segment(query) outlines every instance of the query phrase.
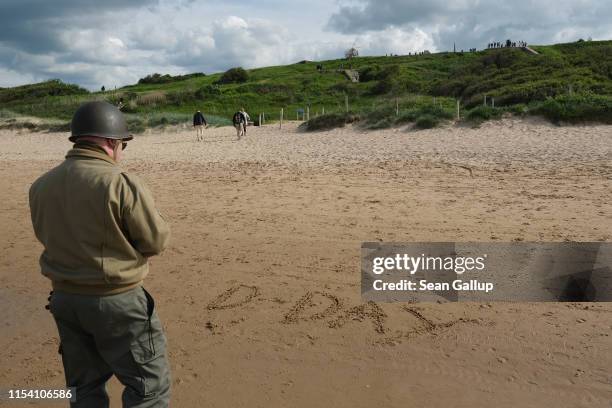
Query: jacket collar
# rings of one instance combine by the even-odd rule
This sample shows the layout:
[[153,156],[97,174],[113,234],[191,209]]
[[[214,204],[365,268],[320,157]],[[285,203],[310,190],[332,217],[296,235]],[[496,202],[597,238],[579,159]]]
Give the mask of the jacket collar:
[[66,159],[71,158],[99,159],[115,165],[117,164],[115,160],[109,156],[102,148],[94,144],[84,143],[78,143],[74,145],[74,147],[65,155]]

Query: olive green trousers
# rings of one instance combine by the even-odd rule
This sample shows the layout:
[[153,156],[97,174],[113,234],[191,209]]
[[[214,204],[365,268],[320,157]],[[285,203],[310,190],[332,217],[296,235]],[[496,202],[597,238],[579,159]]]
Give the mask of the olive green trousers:
[[55,291],[50,298],[49,308],[56,322],[60,338],[60,350],[64,367],[67,387],[76,387],[76,401],[70,403],[72,408],[105,408],[110,406],[105,384],[114,374],[125,387],[122,395],[123,407],[133,408],[168,407],[170,396],[170,375],[168,362],[166,356],[166,341],[159,319],[155,310],[153,298],[141,286],[123,293],[106,296],[81,295]]

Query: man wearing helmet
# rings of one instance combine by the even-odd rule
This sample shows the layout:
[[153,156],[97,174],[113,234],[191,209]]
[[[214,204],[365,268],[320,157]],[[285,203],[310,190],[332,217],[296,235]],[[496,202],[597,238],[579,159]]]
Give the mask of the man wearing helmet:
[[70,407],[109,407],[105,386],[108,379],[114,374],[125,387],[122,397],[124,407],[168,407],[170,395],[170,376],[166,353],[166,340],[150,294],[141,286],[148,271],[148,258],[158,254],[166,247],[170,231],[156,208],[151,194],[140,179],[123,171],[117,164],[131,137],[128,133],[125,120],[118,108],[105,102],[89,102],[81,106],[74,114],[71,126],[73,147],[67,154],[65,161],[36,180],[29,193],[32,222],[36,236],[45,248],[40,259],[41,273],[51,280],[53,289],[48,307],[57,324],[67,387],[76,387],[76,399]]

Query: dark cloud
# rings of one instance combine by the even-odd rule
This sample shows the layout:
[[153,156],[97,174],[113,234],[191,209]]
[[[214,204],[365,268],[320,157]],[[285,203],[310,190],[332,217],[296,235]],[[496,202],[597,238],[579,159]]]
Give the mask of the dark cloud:
[[0,15],[4,21],[13,20],[47,19],[55,17],[76,16],[81,16],[87,14],[97,14],[111,11],[155,5],[159,4],[158,0],[58,0],[49,1],[47,0],[3,0],[0,4]]
[[378,1],[372,0],[358,6],[354,5],[345,6],[341,6],[339,10],[330,17],[328,27],[343,33],[348,34],[360,33],[366,31],[370,31],[381,30],[390,27],[404,25],[412,23],[429,23],[441,8],[444,3],[434,0],[425,2],[417,1],[388,0]]
[[63,50],[66,46],[59,37],[62,31],[69,28],[82,27],[91,27],[94,23],[109,18],[112,13],[124,11],[128,9],[157,5],[159,0],[106,0],[102,1],[88,0],[1,0],[0,5],[0,43],[31,52],[50,52]]
[[[19,73],[23,73],[22,77],[43,80],[51,78],[59,78],[68,82],[74,82],[92,88],[98,87],[100,73],[95,70],[104,69],[104,60],[109,64],[117,63],[114,50],[109,49],[108,34],[117,22],[123,22],[126,14],[144,7],[158,7],[158,0],[106,0],[102,1],[86,0],[1,0],[0,5],[0,70],[10,73],[10,77],[17,78]],[[87,43],[82,43],[85,35]]]

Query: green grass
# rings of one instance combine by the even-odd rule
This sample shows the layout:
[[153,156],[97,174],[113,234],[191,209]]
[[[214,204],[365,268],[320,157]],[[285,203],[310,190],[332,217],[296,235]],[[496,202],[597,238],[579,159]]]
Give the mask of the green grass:
[[[0,108],[17,114],[68,121],[80,103],[93,99],[104,99],[116,104],[121,97],[126,104],[125,108],[137,128],[172,124],[178,120],[187,122],[195,110],[201,110],[219,124],[226,124],[236,110],[244,106],[253,119],[264,111],[269,122],[278,120],[283,107],[285,120],[296,119],[296,110],[309,108],[312,120],[324,112],[341,116],[346,112],[345,98],[348,98],[349,110],[359,115],[361,126],[378,128],[419,122],[423,124],[433,117],[439,123],[452,119],[459,99],[463,116],[477,121],[495,119],[498,112],[541,115],[558,122],[598,121],[610,123],[609,103],[612,92],[612,41],[588,41],[534,47],[541,55],[533,55],[518,49],[497,49],[466,53],[442,53],[414,56],[382,57],[358,57],[351,60],[351,68],[360,71],[361,83],[351,83],[340,70],[350,65],[345,59],[300,63],[247,70],[246,82],[220,83],[223,73],[184,75],[175,77],[160,75],[138,84],[111,91],[90,93],[76,86],[54,81],[0,90]],[[495,99],[495,112],[482,107],[485,96]],[[323,64],[323,72],[316,71],[317,64]],[[395,100],[399,104],[399,116],[395,111]]]
[[430,114],[425,114],[423,115],[418,117],[415,123],[415,128],[420,129],[428,129],[436,127],[440,122],[439,118]]
[[413,122],[418,129],[417,120],[422,117],[428,118],[435,118],[436,125],[454,118],[455,113],[454,100],[451,98],[444,98],[440,97],[434,98],[425,97],[399,98],[396,99],[397,104],[390,102],[384,102],[371,109],[367,109],[360,113],[361,123],[365,128],[374,129],[388,128],[393,126],[404,125]]
[[571,123],[598,122],[612,124],[612,96],[596,95],[589,93],[575,95],[566,95],[548,99],[542,102],[533,104],[530,110],[532,113],[541,115],[558,124],[565,122]]
[[16,113],[6,109],[0,109],[0,119],[12,119],[20,116],[21,115],[17,114]]
[[469,110],[465,116],[465,120],[470,122],[479,123],[490,120],[495,119],[501,119],[502,115],[505,110],[503,108],[487,106],[481,105]]
[[321,115],[311,119],[304,124],[304,128],[308,131],[315,131],[326,130],[341,127],[343,127],[347,124],[359,121],[359,116],[353,113],[334,113]]

